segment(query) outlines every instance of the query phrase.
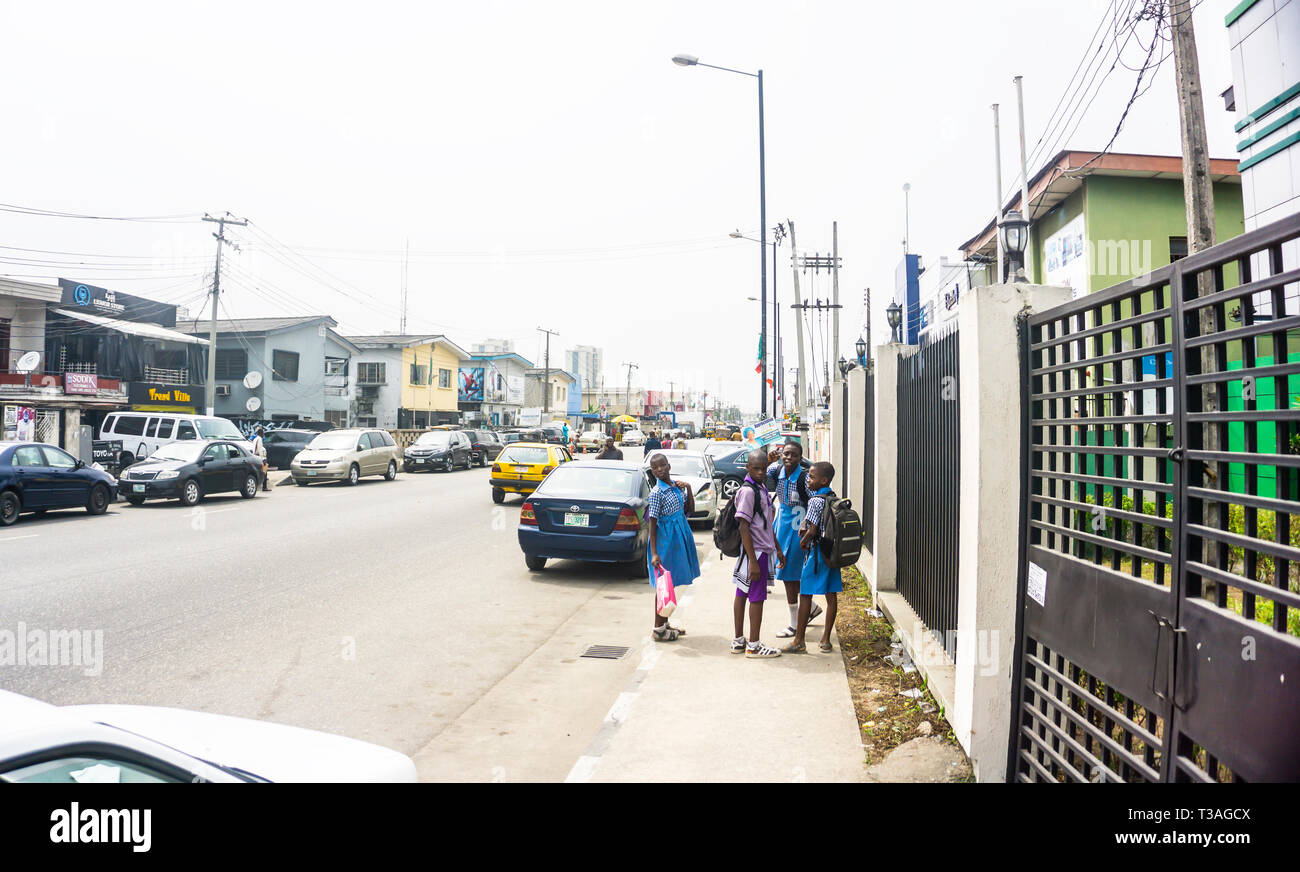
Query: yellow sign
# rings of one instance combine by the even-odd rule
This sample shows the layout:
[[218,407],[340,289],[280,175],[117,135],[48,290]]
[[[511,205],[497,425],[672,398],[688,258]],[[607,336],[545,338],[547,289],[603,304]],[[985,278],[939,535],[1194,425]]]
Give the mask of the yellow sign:
[[152,387],[148,389],[149,400],[156,402],[167,402],[188,403],[192,402],[191,394],[185,391],[179,389],[175,389],[168,391],[161,391]]

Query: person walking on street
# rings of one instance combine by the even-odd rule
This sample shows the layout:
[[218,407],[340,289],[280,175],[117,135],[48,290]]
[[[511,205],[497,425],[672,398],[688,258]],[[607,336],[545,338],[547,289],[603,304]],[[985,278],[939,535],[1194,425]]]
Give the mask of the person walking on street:
[[[655,453],[650,460],[650,470],[656,481],[648,500],[646,512],[649,522],[649,540],[647,554],[649,581],[653,592],[656,586],[657,573],[661,568],[671,573],[674,588],[690,585],[701,575],[695,541],[686,517],[694,511],[694,499],[690,485],[684,481],[672,481],[670,463],[662,453]],[[674,641],[686,631],[671,626],[666,618],[659,615],[656,601],[652,639],[661,642]]]
[[615,442],[612,436],[607,436],[603,448],[593,459],[600,460],[624,460],[623,453],[616,447]]
[[807,473],[808,485],[811,491],[808,507],[800,532],[800,541],[805,555],[800,578],[800,601],[797,631],[791,643],[781,650],[786,653],[806,653],[805,635],[814,595],[824,595],[827,601],[826,622],[818,648],[823,652],[833,651],[830,638],[837,611],[837,593],[843,590],[841,570],[827,563],[821,549],[820,536],[825,524],[825,516],[828,511],[827,498],[835,496],[830,486],[836,470],[829,462],[820,461],[813,464]]
[[643,455],[648,455],[653,451],[662,450],[663,446],[658,437],[656,431],[651,431],[650,436],[646,439],[643,451]]
[[[744,652],[747,658],[773,658],[781,655],[779,650],[763,644],[760,640],[763,607],[776,567],[785,567],[785,556],[775,538],[773,524],[773,510],[768,492],[763,482],[767,464],[765,450],[757,449],[748,454],[745,481],[733,498],[736,502],[735,517],[739,523],[742,548],[733,572],[733,583],[736,588],[733,606],[735,636],[731,644],[732,653]],[[746,603],[748,603],[750,630],[748,640],[743,632]]]
[[[776,483],[774,488],[777,501],[775,532],[777,541],[786,554],[799,555],[800,559],[792,559],[775,575],[784,583],[788,608],[790,613],[788,627],[777,634],[777,638],[791,638],[797,635],[800,586],[802,567],[799,530],[806,512],[810,496],[807,480],[807,471],[802,464],[802,445],[792,440],[781,448],[781,461],[768,468],[768,474]],[[808,616],[810,622],[823,613],[821,606],[814,603]]]
[[265,430],[261,425],[256,428],[254,439],[251,442],[254,454],[261,458],[263,475],[262,490],[266,492],[270,492],[269,476],[268,453],[264,442]]

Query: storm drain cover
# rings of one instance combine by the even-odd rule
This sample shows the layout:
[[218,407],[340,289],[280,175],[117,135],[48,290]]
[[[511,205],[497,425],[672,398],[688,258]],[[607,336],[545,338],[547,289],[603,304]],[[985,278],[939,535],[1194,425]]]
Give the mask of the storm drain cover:
[[628,653],[630,648],[626,646],[596,645],[590,645],[580,657],[586,658],[616,660],[620,659]]

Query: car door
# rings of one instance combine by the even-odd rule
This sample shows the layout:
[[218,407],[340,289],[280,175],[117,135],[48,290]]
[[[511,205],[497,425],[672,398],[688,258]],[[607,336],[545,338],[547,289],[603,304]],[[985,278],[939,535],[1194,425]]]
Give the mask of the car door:
[[204,493],[208,494],[228,491],[232,489],[232,477],[230,463],[224,442],[208,445],[200,459],[200,477]]
[[53,504],[56,489],[53,478],[53,471],[46,465],[46,461],[39,446],[27,445],[15,449],[11,459],[12,468],[21,485],[23,510],[50,508]]
[[371,433],[367,431],[360,434],[358,438],[357,451],[357,462],[362,475],[374,474],[375,456],[374,442],[371,437]]
[[242,490],[245,477],[249,472],[260,473],[261,466],[260,457],[255,460],[244,452],[240,447],[232,444],[226,444],[227,458],[231,472],[232,490]]
[[53,487],[51,508],[62,508],[84,506],[88,500],[90,483],[72,456],[54,446],[44,445],[41,449],[50,472]]
[[470,466],[472,461],[472,443],[467,435],[464,432],[455,434],[457,438],[458,457],[456,462],[463,462],[466,466]]

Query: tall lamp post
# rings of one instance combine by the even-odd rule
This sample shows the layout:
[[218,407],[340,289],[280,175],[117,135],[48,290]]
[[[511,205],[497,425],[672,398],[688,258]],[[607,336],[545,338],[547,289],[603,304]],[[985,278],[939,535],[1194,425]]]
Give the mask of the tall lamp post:
[[678,54],[672,58],[674,64],[685,67],[700,66],[734,73],[758,79],[759,160],[760,168],[760,214],[761,242],[760,252],[761,298],[761,329],[760,336],[764,352],[759,362],[760,386],[760,417],[767,417],[767,366],[766,362],[767,334],[766,252],[767,240],[766,210],[765,199],[765,155],[764,134],[763,73],[761,69],[754,73],[701,63],[696,55]]

